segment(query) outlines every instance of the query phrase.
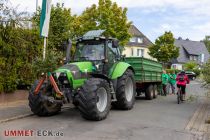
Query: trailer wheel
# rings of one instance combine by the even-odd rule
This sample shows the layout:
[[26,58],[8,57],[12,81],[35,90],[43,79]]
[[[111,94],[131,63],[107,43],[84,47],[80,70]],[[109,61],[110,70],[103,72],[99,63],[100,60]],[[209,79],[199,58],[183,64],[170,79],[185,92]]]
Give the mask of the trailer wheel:
[[157,98],[158,94],[158,92],[157,85],[154,85],[153,88],[153,98]]
[[61,104],[53,103],[48,102],[48,101],[45,99],[49,97],[52,98],[54,97],[50,96],[51,94],[50,89],[51,89],[50,85],[48,83],[44,83],[41,88],[38,94],[36,95],[35,96],[34,91],[36,87],[38,84],[38,79],[32,86],[31,91],[30,89],[28,98],[29,102],[29,105],[31,109],[31,111],[35,114],[39,116],[49,116],[54,115],[61,111]]
[[106,80],[98,78],[91,78],[87,80],[81,88],[75,98],[75,101],[78,102],[78,106],[77,106],[83,118],[90,120],[99,121],[105,119],[109,113],[111,106],[111,97],[110,88],[108,83]]
[[153,98],[153,85],[149,85],[146,90],[145,95],[146,99],[148,100],[152,100]]
[[116,95],[117,101],[115,102],[113,102],[113,106],[119,109],[128,110],[132,109],[134,105],[135,101],[136,91],[136,84],[134,79],[134,75],[132,71],[129,69],[118,79],[117,86]]

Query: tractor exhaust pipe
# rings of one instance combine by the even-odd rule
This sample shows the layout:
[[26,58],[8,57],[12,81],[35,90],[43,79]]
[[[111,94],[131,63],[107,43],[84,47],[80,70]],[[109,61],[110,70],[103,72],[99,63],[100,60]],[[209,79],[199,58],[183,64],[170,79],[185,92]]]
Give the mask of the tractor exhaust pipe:
[[68,44],[66,50],[66,59],[65,64],[69,63],[70,61],[70,57],[71,53],[70,53],[72,45],[72,42],[70,38],[67,42],[68,42]]

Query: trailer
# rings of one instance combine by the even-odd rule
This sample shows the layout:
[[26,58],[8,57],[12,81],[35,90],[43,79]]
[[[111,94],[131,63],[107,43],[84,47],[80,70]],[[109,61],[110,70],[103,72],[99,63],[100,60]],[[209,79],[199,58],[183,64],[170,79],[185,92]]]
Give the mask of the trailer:
[[141,57],[127,57],[126,59],[125,57],[125,62],[129,63],[133,68],[135,73],[134,74],[136,84],[136,88],[137,96],[140,96],[141,94],[145,94],[146,99],[151,100],[154,98],[156,98],[158,94],[158,88],[161,84],[162,80],[161,81],[162,69],[163,69],[162,64],[156,61]]

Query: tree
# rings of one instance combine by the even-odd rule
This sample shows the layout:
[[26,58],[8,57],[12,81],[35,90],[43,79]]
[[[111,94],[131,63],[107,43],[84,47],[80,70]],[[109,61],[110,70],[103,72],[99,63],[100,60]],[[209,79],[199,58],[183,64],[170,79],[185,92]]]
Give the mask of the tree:
[[210,82],[210,60],[208,60],[208,61],[203,67],[202,71],[203,75],[203,78],[207,85],[208,84],[209,86]]
[[198,65],[195,61],[191,61],[187,62],[185,65],[184,63],[184,68],[187,70],[191,70],[195,69]]
[[118,6],[116,2],[112,3],[112,1],[110,0],[99,0],[98,6],[97,7],[94,3],[91,7],[88,8],[78,17],[80,21],[80,29],[82,34],[90,30],[104,29],[105,31],[104,35],[106,36],[110,36],[118,39],[119,40],[121,45],[125,45],[129,40],[131,36],[130,35],[128,31],[130,27],[131,23],[131,22],[128,21],[127,16],[127,8],[123,8]]
[[206,36],[204,40],[203,41],[208,51],[210,52],[210,36]]
[[0,92],[5,91],[5,92],[9,92],[15,90],[18,85],[30,85],[33,80],[34,77],[32,72],[32,68],[31,64],[33,59],[41,54],[40,52],[41,44],[37,30],[33,29],[31,29],[23,28],[24,24],[23,25],[25,19],[29,19],[28,14],[25,12],[17,12],[17,8],[12,8],[8,9],[6,5],[2,5],[1,9],[6,9],[6,14],[4,11],[2,17],[2,22],[0,22]]
[[[77,18],[75,17],[77,16],[73,17],[71,14],[71,9],[64,8],[64,5],[59,3],[57,3],[55,7],[54,4],[51,9],[51,14],[49,30],[48,41],[48,49],[50,49],[58,51],[63,51],[64,48],[65,50],[65,44],[64,44],[69,38],[73,38],[74,34],[73,29],[73,19]],[[33,20],[37,28],[39,28],[40,18],[41,12],[40,7],[38,11],[33,17]]]
[[177,58],[179,55],[179,48],[177,48],[174,44],[175,39],[174,38],[172,32],[168,31],[170,32],[165,32],[163,35],[159,37],[155,40],[155,44],[150,47],[149,48],[149,55],[150,55],[155,58],[159,61],[163,63],[167,63],[173,58]]

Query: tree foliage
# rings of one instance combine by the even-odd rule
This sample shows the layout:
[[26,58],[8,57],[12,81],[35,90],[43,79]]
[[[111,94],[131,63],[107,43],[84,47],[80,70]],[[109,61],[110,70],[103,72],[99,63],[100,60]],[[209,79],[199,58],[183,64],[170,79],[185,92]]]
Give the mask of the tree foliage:
[[130,27],[131,23],[131,22],[128,21],[127,16],[127,8],[123,8],[118,6],[116,2],[112,3],[112,1],[110,0],[99,0],[98,6],[97,7],[94,3],[91,7],[86,8],[83,12],[78,18],[78,20],[80,23],[80,33],[83,34],[88,31],[91,30],[104,29],[105,31],[104,35],[106,36],[110,36],[116,38],[120,41],[121,45],[125,45],[129,40],[131,36],[130,35],[128,31]]
[[172,58],[177,58],[179,55],[179,48],[177,48],[174,44],[175,39],[174,38],[172,32],[168,31],[170,32],[165,32],[162,36],[158,37],[155,41],[155,44],[150,47],[149,48],[149,55],[150,55],[155,58],[159,61],[165,63],[169,62]]
[[[52,5],[51,12],[50,25],[49,29],[48,42],[48,49],[56,50],[57,51],[61,51],[65,50],[65,43],[68,39],[73,37],[74,35],[72,27],[74,25],[72,25],[74,17],[71,14],[71,9],[69,9],[62,7],[65,5],[58,3],[57,2],[56,6]],[[39,30],[39,26],[40,20],[41,10],[39,9],[37,13],[34,15],[33,19],[36,24],[36,25]]]
[[0,76],[0,80],[4,80],[0,83],[0,91],[4,90],[4,91],[8,92],[12,91],[16,89],[17,85],[29,85],[34,79],[31,67],[31,63],[33,59],[40,55],[41,47],[41,42],[39,39],[38,32],[37,32],[33,30],[18,28],[14,28],[14,27],[10,25],[6,25],[6,26],[1,24],[0,27]]
[[202,71],[204,80],[206,83],[207,84],[209,85],[210,83],[210,58],[208,61],[203,67]]
[[209,53],[210,53],[210,36],[206,36],[204,40],[203,41]]

